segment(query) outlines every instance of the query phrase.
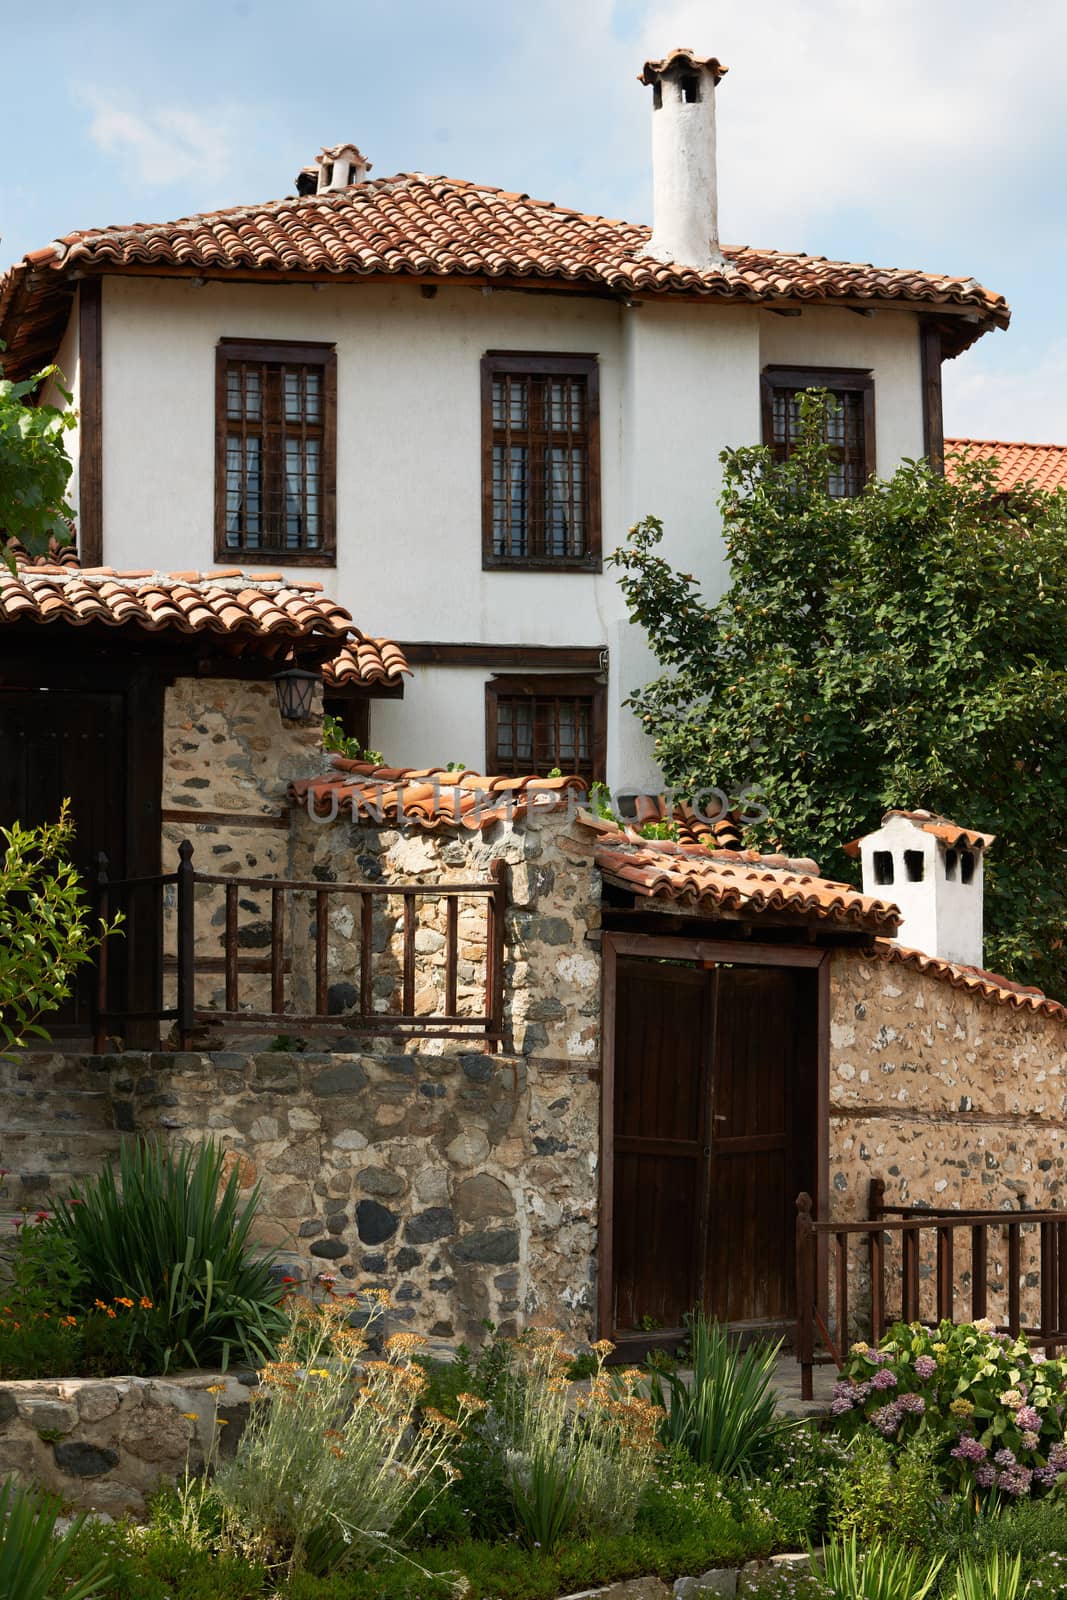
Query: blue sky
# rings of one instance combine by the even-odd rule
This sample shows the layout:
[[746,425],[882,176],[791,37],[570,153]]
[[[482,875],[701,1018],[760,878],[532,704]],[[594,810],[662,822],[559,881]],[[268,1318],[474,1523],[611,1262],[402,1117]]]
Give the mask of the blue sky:
[[380,176],[401,170],[444,171],[631,220],[651,220],[648,93],[634,81],[644,58],[680,43],[717,55],[732,68],[719,91],[720,224],[723,240],[972,275],[1009,297],[1015,322],[945,368],[946,428],[952,434],[1067,442],[1067,314],[1064,310],[1067,221],[1063,198],[1067,127],[1062,64],[1067,55],[1067,9],[1057,0],[1027,0],[1011,9],[987,0],[690,0],[495,0],[423,0],[296,7],[281,0],[184,0],[180,6],[84,1],[61,11],[0,0],[5,58],[23,69],[5,74],[6,159],[0,194],[0,257],[4,264],[76,227],[164,218],[291,193],[294,174],[323,144],[356,139]]

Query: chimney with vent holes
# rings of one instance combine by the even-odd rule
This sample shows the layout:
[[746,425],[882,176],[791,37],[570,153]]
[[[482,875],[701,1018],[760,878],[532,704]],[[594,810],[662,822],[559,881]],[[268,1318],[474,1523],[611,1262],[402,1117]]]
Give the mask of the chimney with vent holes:
[[648,253],[662,261],[705,270],[723,264],[718,235],[715,112],[716,87],[727,70],[717,59],[696,56],[691,50],[679,47],[662,60],[646,62],[638,80],[653,88],[652,130],[654,205],[654,227]]
[[879,829],[845,846],[847,853],[862,858],[863,892],[880,900],[895,902],[904,917],[893,942],[952,963],[981,968],[983,963],[983,860],[985,851],[994,841],[994,836],[967,829],[930,812],[893,810],[885,814]]
[[319,193],[341,190],[364,181],[371,165],[354,144],[340,144],[323,149],[314,161],[318,169],[316,189]]

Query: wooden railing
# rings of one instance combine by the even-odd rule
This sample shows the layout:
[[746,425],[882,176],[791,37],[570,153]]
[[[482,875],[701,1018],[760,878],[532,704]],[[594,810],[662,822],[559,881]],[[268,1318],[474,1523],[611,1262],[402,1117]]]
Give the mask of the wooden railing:
[[[872,1180],[868,1219],[860,1221],[815,1220],[811,1197],[803,1192],[797,1200],[797,1358],[802,1370],[802,1398],[813,1398],[813,1365],[832,1361],[841,1368],[853,1332],[877,1342],[894,1321],[933,1323],[957,1318],[957,1275],[960,1279],[959,1299],[971,1321],[987,1317],[990,1300],[990,1269],[995,1257],[1005,1268],[1002,1285],[1005,1313],[996,1326],[1014,1336],[1023,1335],[1050,1354],[1067,1343],[1067,1211],[954,1210],[884,1205],[884,1181]],[[1023,1276],[1033,1263],[1037,1276],[1038,1320],[1025,1320],[1022,1300]],[[849,1277],[865,1259],[869,1274],[869,1305],[857,1306]],[[1024,1246],[1037,1230],[1037,1256],[1024,1257]],[[924,1277],[932,1280],[932,1292],[922,1293]],[[969,1295],[962,1292],[963,1277],[969,1276]],[[1003,1252],[990,1247],[1003,1242]]]
[[[106,858],[99,856],[95,908],[104,919],[136,893],[154,895],[161,943],[165,901],[171,901],[175,915],[175,950],[161,960],[157,1008],[135,1012],[109,1009],[108,941],[102,944],[97,960],[93,1046],[101,1051],[107,1037],[129,1022],[174,1021],[183,1048],[198,1024],[221,1023],[232,1026],[341,1024],[348,1032],[384,1034],[410,1030],[436,1037],[481,1038],[488,1050],[499,1049],[503,1036],[504,940],[508,865],[499,858],[490,864],[488,881],[421,884],[350,882],[228,876],[198,872],[193,865],[193,846],[184,840],[175,872],[136,879],[109,879]],[[420,901],[444,901],[443,1009],[427,1014],[416,1009],[416,938]],[[459,912],[461,900],[485,900],[486,914],[484,1009],[473,1015],[459,1008]],[[382,1009],[376,1002],[375,905],[391,897],[401,900],[399,1010]],[[330,967],[330,900],[342,896],[356,897],[359,907],[358,959],[352,969]],[[264,956],[250,956],[241,950],[239,914],[242,890],[270,896],[269,938]],[[221,956],[198,954],[196,913],[199,889],[220,892],[224,917]],[[286,938],[287,910],[295,897],[308,897],[314,910],[309,941]],[[222,1005],[197,1005],[197,976],[222,968],[224,997]],[[246,975],[269,980],[269,1005],[241,1005],[241,983]],[[331,977],[353,978],[357,1005],[331,1010],[329,999]],[[300,1008],[293,1002],[294,977],[306,966],[311,1005]],[[164,1004],[163,975],[174,974],[175,1004]]]

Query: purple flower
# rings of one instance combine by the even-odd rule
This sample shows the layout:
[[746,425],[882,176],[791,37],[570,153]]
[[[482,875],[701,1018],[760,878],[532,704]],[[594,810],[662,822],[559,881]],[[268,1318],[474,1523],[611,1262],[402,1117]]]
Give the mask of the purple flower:
[[920,1379],[925,1381],[934,1375],[937,1370],[937,1361],[929,1355],[920,1355],[916,1360],[914,1364],[916,1374]]
[[893,1359],[890,1353],[878,1350],[870,1350],[866,1356],[866,1360],[872,1365],[879,1367],[883,1367]]
[[1052,1445],[1049,1452],[1048,1463],[1051,1468],[1057,1472],[1067,1471],[1067,1442],[1060,1441]]
[[897,1377],[888,1367],[883,1367],[875,1373],[870,1381],[873,1389],[880,1390],[886,1390],[897,1387]]
[[836,1383],[833,1387],[832,1392],[832,1399],[837,1399],[851,1396],[853,1387],[852,1382],[847,1380]]
[[903,1412],[915,1415],[922,1415],[926,1408],[926,1403],[923,1397],[914,1393],[909,1393],[900,1397],[897,1403]]
[[1031,1406],[1027,1405],[1017,1411],[1015,1420],[1018,1427],[1025,1432],[1039,1432],[1041,1427],[1041,1419],[1039,1413]]
[[976,1485],[980,1488],[992,1488],[996,1480],[996,1473],[992,1466],[987,1463],[976,1468],[974,1475]]
[[1032,1473],[1029,1469],[1016,1465],[1008,1468],[1000,1474],[998,1481],[998,1487],[1008,1494],[1014,1497],[1019,1497],[1029,1493],[1032,1477]]
[[846,1394],[840,1394],[834,1398],[830,1409],[832,1416],[840,1416],[850,1412],[853,1408],[853,1400]]
[[894,1401],[874,1411],[870,1417],[871,1424],[885,1437],[894,1437],[900,1427],[901,1413],[899,1401]]
[[1007,1469],[1016,1466],[1016,1457],[1013,1451],[1009,1448],[1005,1447],[997,1451],[994,1456],[994,1461],[997,1466]]
[[1035,1481],[1045,1487],[1050,1487],[1054,1485],[1057,1479],[1058,1474],[1054,1468],[1050,1466],[1045,1466],[1034,1469],[1033,1477]]
[[974,1435],[963,1435],[950,1453],[953,1458],[974,1463],[980,1463],[984,1461],[987,1455],[987,1449]]

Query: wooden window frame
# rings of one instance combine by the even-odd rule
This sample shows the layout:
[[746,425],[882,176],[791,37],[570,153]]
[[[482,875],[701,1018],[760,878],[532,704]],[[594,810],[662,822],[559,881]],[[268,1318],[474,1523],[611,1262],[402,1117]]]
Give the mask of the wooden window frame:
[[[482,570],[599,573],[602,569],[601,486],[600,457],[599,360],[596,354],[582,353],[488,350],[481,361],[482,461]],[[539,376],[580,376],[586,378],[586,467],[587,501],[586,551],[582,557],[500,557],[494,553],[493,526],[493,461],[494,435],[492,405],[493,379],[500,374]]]
[[604,781],[606,773],[607,740],[606,735],[606,686],[601,678],[591,675],[577,675],[530,674],[526,675],[496,675],[485,684],[486,730],[486,772],[495,776],[500,772],[497,754],[499,726],[498,710],[500,698],[513,698],[523,695],[531,697],[587,697],[591,704],[590,742],[591,750],[592,781]]
[[[216,348],[215,389],[215,560],[230,565],[238,562],[251,565],[328,567],[336,565],[337,366],[335,344],[326,342],[262,339],[253,341],[222,337]],[[292,550],[279,545],[255,549],[229,546],[226,537],[227,366],[230,362],[244,360],[321,366],[323,374],[321,543],[317,548]]]
[[775,391],[781,389],[796,390],[823,388],[830,391],[862,393],[863,398],[864,460],[865,480],[869,481],[876,474],[877,460],[875,425],[875,380],[871,369],[827,367],[814,368],[785,365],[767,365],[761,373],[761,409],[763,444],[769,448],[774,446],[773,401]]

